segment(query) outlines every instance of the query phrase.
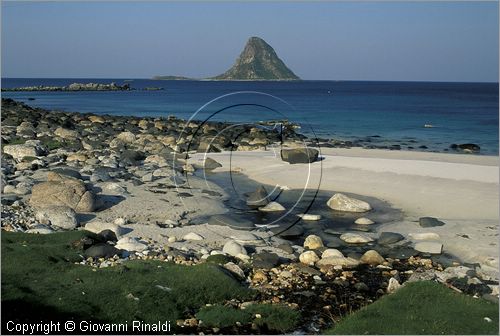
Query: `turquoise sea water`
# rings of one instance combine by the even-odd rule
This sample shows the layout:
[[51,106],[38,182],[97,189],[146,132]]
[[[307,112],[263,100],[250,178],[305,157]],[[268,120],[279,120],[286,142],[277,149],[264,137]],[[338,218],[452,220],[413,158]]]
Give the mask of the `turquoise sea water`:
[[[481,146],[481,153],[498,155],[499,127],[499,106],[498,83],[454,83],[396,82],[316,81],[270,82],[162,81],[133,79],[126,82],[138,90],[114,92],[2,92],[2,97],[11,98],[25,102],[33,106],[56,110],[118,115],[151,116],[162,116],[175,115],[182,118],[207,119],[236,122],[251,123],[263,120],[287,119],[300,124],[303,134],[325,138],[357,139],[401,145],[402,149],[424,145],[430,150],[444,151],[453,143],[475,143]],[[74,82],[124,83],[124,79],[24,79],[2,78],[2,88],[38,85],[67,85]],[[165,90],[155,91],[140,90],[148,87],[161,87]],[[423,125],[434,125],[430,129]]]

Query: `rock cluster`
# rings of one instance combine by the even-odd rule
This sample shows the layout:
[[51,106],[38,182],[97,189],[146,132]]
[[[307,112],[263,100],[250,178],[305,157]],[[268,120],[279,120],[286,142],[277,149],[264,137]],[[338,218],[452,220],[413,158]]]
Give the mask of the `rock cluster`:
[[122,91],[131,89],[129,84],[118,85],[113,82],[109,84],[95,83],[73,83],[67,86],[46,86],[42,85],[38,86],[33,86],[14,88],[2,88],[2,91]]

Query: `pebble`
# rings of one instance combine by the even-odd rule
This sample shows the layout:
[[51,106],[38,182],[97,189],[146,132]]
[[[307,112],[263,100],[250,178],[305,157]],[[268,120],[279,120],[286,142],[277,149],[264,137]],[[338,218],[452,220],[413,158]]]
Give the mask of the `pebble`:
[[441,243],[437,242],[419,242],[415,244],[415,250],[426,253],[435,254],[441,254],[442,252],[443,246]]
[[319,236],[315,235],[311,235],[307,236],[304,242],[304,248],[312,249],[316,249],[320,248],[324,246],[323,243],[322,239]]
[[191,232],[187,234],[182,238],[185,240],[187,240],[200,241],[204,239],[204,237],[196,233],[192,232]]
[[356,219],[354,223],[360,225],[369,225],[374,224],[374,221],[371,220],[367,218],[363,217]]
[[299,259],[301,263],[308,265],[314,265],[317,261],[321,260],[320,259],[317,254],[313,251],[307,251],[300,254]]
[[373,239],[367,236],[362,234],[352,233],[345,233],[340,236],[340,239],[344,241],[344,242],[356,244],[359,243],[366,243],[371,242],[374,240]]
[[302,218],[303,220],[310,221],[318,221],[322,218],[321,215],[313,214],[298,214],[297,216]]

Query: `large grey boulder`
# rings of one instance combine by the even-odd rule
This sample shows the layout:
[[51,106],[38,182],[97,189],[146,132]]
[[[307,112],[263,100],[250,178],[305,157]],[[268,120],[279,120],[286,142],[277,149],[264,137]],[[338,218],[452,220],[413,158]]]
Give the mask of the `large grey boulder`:
[[35,216],[38,221],[43,224],[49,224],[54,227],[57,227],[62,229],[69,230],[75,229],[78,225],[78,222],[75,211],[71,208],[65,205],[60,206],[49,206],[41,208],[38,210]]
[[341,193],[336,193],[328,200],[327,205],[332,209],[337,211],[350,212],[366,212],[372,209],[369,203],[364,201],[349,197]]
[[135,238],[129,237],[124,237],[117,241],[116,245],[114,246],[118,249],[125,250],[131,252],[141,252],[147,249],[149,247],[144,243]]
[[40,140],[28,140],[24,144],[10,145],[3,145],[3,152],[12,156],[16,160],[21,160],[25,157],[34,157],[46,155],[46,150],[41,144]]
[[289,164],[311,163],[317,161],[319,153],[319,151],[315,149],[311,148],[296,148],[292,149],[281,149],[281,156],[282,160],[291,163]]
[[30,202],[31,205],[37,208],[51,206],[67,206],[78,212],[90,212],[94,210],[95,206],[95,198],[92,192],[87,189],[83,181],[55,173],[53,173],[48,175],[48,181],[37,184],[33,186]]
[[247,251],[246,250],[243,246],[236,242],[232,240],[229,241],[224,244],[222,251],[227,254],[235,257],[239,257],[242,255],[246,256],[247,255]]
[[119,255],[120,251],[116,248],[106,243],[101,243],[92,246],[83,252],[86,257],[99,258],[107,258],[112,257],[115,255]]

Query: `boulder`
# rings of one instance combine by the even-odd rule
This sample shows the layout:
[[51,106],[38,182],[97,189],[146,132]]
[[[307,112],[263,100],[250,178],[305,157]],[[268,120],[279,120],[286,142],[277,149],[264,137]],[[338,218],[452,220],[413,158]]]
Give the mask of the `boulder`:
[[279,257],[276,253],[272,253],[264,251],[254,255],[252,265],[253,263],[254,268],[257,268],[270,269],[278,265],[279,263]]
[[3,145],[3,152],[12,156],[16,160],[20,161],[25,157],[33,157],[42,156],[46,154],[46,149],[41,145],[40,141],[36,140],[28,140],[24,144],[10,145]]
[[320,259],[317,254],[313,251],[306,251],[301,254],[300,253],[299,260],[300,262],[307,265],[314,265],[317,261],[321,260]]
[[362,218],[359,218],[355,220],[355,224],[362,225],[369,225],[374,224],[374,221],[370,220],[371,219],[364,217],[360,217]]
[[281,149],[281,158],[282,160],[291,164],[310,163],[314,162],[318,160],[319,151],[315,149],[311,148],[296,148],[292,149]]
[[141,252],[147,249],[147,245],[146,244],[141,242],[135,238],[127,237],[126,237],[119,239],[115,246],[118,249],[125,250],[131,252]]
[[75,229],[78,225],[78,220],[77,220],[75,211],[71,208],[63,205],[64,206],[51,206],[40,208],[37,212],[35,216],[38,221],[43,224],[49,224],[52,226],[67,230]]
[[98,234],[102,240],[107,241],[117,242],[118,240],[118,239],[116,235],[113,231],[107,229],[102,231]]
[[404,236],[398,233],[390,232],[382,232],[379,237],[377,241],[379,244],[384,245],[392,244],[400,241],[404,239]]
[[370,251],[365,252],[361,258],[360,257],[360,262],[365,264],[374,265],[374,266],[382,264],[385,260],[377,251],[373,250],[368,250]]
[[229,262],[223,265],[223,267],[229,271],[234,275],[240,280],[246,279],[245,278],[245,274],[241,268],[239,266],[232,262]]
[[232,256],[237,257],[240,255],[247,255],[247,252],[243,246],[232,240],[226,242],[224,246],[222,251],[227,254]]
[[441,243],[437,242],[429,242],[423,241],[425,242],[419,242],[415,244],[415,250],[419,251],[420,252],[432,254],[441,254],[442,252],[443,246]]
[[135,165],[140,161],[145,159],[145,156],[143,152],[132,150],[123,150],[120,154],[120,162],[126,165]]
[[425,228],[430,227],[442,226],[446,224],[445,223],[433,217],[421,217],[419,220],[419,222],[420,226]]
[[82,178],[81,174],[77,171],[72,169],[66,168],[55,168],[50,172],[65,176],[70,177],[81,180]]
[[24,135],[32,137],[33,136],[37,133],[36,132],[35,128],[31,122],[23,121],[16,129],[16,133],[19,135]]
[[53,229],[47,226],[43,225],[36,225],[36,226],[31,228],[31,229],[26,230],[25,233],[38,234],[50,234],[55,232]]
[[337,211],[350,212],[366,212],[372,209],[370,205],[366,202],[353,198],[352,198],[340,193],[337,193],[328,200],[327,205],[332,209]]
[[84,255],[87,257],[98,258],[109,258],[120,254],[119,250],[113,246],[106,243],[100,243],[90,247],[84,251]]
[[79,135],[77,131],[59,127],[54,132],[55,135],[61,138],[66,139],[75,139],[80,136]]
[[204,161],[203,168],[207,170],[212,170],[218,168],[223,166],[220,163],[209,157],[207,157]]
[[277,247],[283,251],[289,254],[293,254],[295,252],[292,246],[288,243],[281,243],[283,244],[279,244]]
[[87,118],[93,123],[105,123],[105,119],[101,116],[92,115]]
[[256,190],[248,195],[246,202],[247,205],[251,207],[263,207],[267,205],[269,203],[268,194],[264,186],[259,186]]
[[315,249],[316,249],[320,248],[324,246],[323,243],[322,239],[318,236],[316,235],[311,235],[307,236],[303,244],[304,248]]
[[263,207],[259,207],[258,210],[264,212],[275,212],[284,211],[286,210],[282,205],[277,202],[271,202],[269,203]]
[[341,251],[340,251],[336,249],[330,249],[332,248],[324,250],[321,256],[322,259],[326,258],[335,257],[343,258],[344,256]]
[[136,137],[132,132],[126,131],[117,135],[116,138],[122,141],[122,142],[130,144],[135,142],[136,141]]
[[51,180],[34,185],[32,189],[30,204],[35,207],[58,206],[67,206],[78,212],[90,212],[94,210],[95,206],[95,198],[92,192],[87,190],[85,184],[80,180],[70,178],[57,174],[59,179],[56,178]]
[[362,234],[352,233],[345,233],[340,236],[341,240],[347,243],[354,244],[368,243],[373,241],[374,240],[367,236]]
[[436,272],[436,274],[437,278],[443,282],[445,282],[450,279],[455,278],[461,278],[468,277],[471,275],[475,275],[475,271],[472,268],[460,265],[461,266],[457,266],[447,267],[444,271],[440,272]]
[[85,224],[85,230],[92,232],[97,234],[105,230],[110,230],[115,233],[118,238],[126,233],[127,233],[127,229],[121,226],[114,223],[111,223],[99,221],[92,221]]
[[391,277],[388,282],[387,291],[389,294],[393,293],[398,290],[398,289],[403,286],[398,282],[398,280],[393,277]]
[[164,167],[169,166],[169,163],[172,163],[172,160],[168,160],[166,157],[159,155],[154,154],[156,155],[151,155],[146,157],[144,161],[145,164],[149,163],[157,165],[159,167]]
[[321,215],[309,214],[298,214],[297,216],[302,218],[303,220],[310,221],[317,221],[321,219]]

